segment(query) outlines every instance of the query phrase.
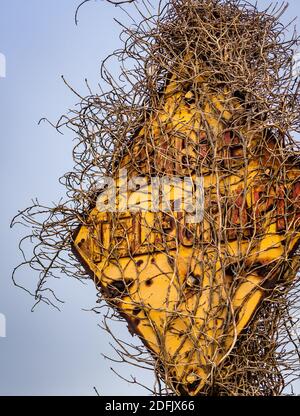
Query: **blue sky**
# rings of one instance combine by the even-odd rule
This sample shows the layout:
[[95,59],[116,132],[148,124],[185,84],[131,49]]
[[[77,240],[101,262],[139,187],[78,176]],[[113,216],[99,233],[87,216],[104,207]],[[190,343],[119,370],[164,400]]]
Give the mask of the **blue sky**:
[[[31,198],[37,197],[45,203],[58,200],[65,192],[56,179],[72,167],[72,134],[66,131],[63,137],[45,123],[38,125],[38,121],[42,116],[54,121],[76,104],[77,98],[66,88],[61,79],[61,74],[79,91],[86,95],[85,77],[95,91],[100,80],[99,71],[100,63],[108,54],[121,45],[118,26],[113,20],[114,16],[125,21],[129,20],[122,11],[103,1],[91,1],[80,9],[78,27],[74,22],[74,13],[80,0],[0,0],[0,52],[6,56],[6,78],[0,78],[1,196],[1,212],[0,221],[2,237],[0,241],[2,266],[0,276],[0,313],[6,317],[7,338],[0,338],[0,395],[18,394],[23,395],[94,395],[94,385],[102,395],[133,395],[146,394],[143,389],[120,380],[110,369],[112,363],[102,357],[100,353],[113,355],[109,336],[98,327],[100,316],[83,310],[95,307],[96,291],[92,282],[88,282],[84,285],[67,277],[55,282],[55,291],[66,301],[60,312],[45,305],[40,306],[32,313],[33,299],[23,291],[14,287],[11,278],[11,270],[22,259],[16,245],[24,230],[19,228],[10,230],[9,223],[14,213],[30,204]],[[131,374],[151,385],[153,378],[151,374],[135,368],[115,365],[122,375]],[[289,0],[290,6],[284,20],[290,20],[300,14],[299,0]],[[19,275],[22,282],[32,287],[37,277],[33,271],[24,269]],[[119,329],[121,336],[131,341],[125,325]],[[267,5],[268,1],[258,1],[259,7]],[[295,391],[300,394],[300,384],[295,383]],[[129,6],[130,11],[134,14],[134,8]]]

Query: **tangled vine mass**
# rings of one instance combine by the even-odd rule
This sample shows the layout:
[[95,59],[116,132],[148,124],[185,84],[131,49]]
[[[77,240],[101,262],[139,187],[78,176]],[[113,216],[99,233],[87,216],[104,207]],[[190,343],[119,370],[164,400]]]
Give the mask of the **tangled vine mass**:
[[[294,70],[294,55],[299,43],[298,36],[280,21],[287,6],[272,7],[261,12],[255,5],[243,0],[162,0],[154,7],[145,2],[129,4],[138,11],[139,20],[127,27],[120,23],[122,47],[107,58],[101,66],[102,91],[83,97],[73,111],[61,117],[56,126],[57,130],[70,129],[77,139],[73,151],[74,168],[60,179],[66,190],[66,198],[53,206],[42,205],[37,201],[17,215],[12,222],[29,226],[31,232],[19,242],[25,260],[14,271],[14,282],[29,291],[17,276],[21,267],[30,266],[39,276],[34,296],[37,304],[42,301],[55,306],[60,302],[50,285],[54,278],[65,276],[78,279],[94,278],[100,301],[107,308],[103,318],[103,328],[111,334],[120,360],[154,371],[157,379],[152,394],[245,395],[255,396],[287,394],[287,388],[299,374],[299,291],[298,279],[300,230],[300,165],[297,135],[300,131],[299,106],[299,78]],[[126,168],[129,179],[144,178],[148,186],[151,178],[203,178],[204,213],[202,221],[194,224],[187,221],[187,215],[172,211],[127,215],[121,212],[97,213],[95,206],[100,195],[104,195],[99,177],[116,178],[121,168]],[[126,321],[138,341],[132,344],[122,341],[111,328],[109,320]],[[111,60],[116,60],[120,69],[117,79],[110,73]],[[28,242],[33,249],[31,256],[27,255]]]

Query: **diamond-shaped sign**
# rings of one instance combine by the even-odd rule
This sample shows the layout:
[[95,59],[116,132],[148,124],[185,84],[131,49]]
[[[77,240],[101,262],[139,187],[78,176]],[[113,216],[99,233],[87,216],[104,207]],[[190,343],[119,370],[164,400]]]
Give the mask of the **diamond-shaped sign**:
[[[298,161],[284,155],[279,137],[266,129],[257,131],[246,122],[243,129],[235,130],[234,119],[243,115],[243,103],[225,91],[216,96],[203,81],[199,79],[198,98],[188,83],[179,83],[174,75],[166,88],[156,110],[152,109],[140,130],[122,154],[116,157],[116,172],[126,169],[127,180],[132,184],[127,189],[125,210],[120,177],[116,173],[116,209],[107,211],[94,208],[74,238],[74,251],[100,287],[104,298],[126,318],[133,333],[138,335],[157,361],[159,370],[165,381],[179,394],[197,395],[206,383],[214,367],[222,364],[233,348],[240,333],[246,328],[260,304],[279,280],[293,278],[297,270],[299,257],[294,256],[300,240],[300,165]],[[182,195],[178,190],[187,177],[193,185],[201,178],[202,187],[196,199],[201,199],[201,219],[191,220],[196,211],[174,207]],[[158,189],[156,185],[162,182],[162,178],[181,179]],[[99,196],[103,203],[108,197],[104,189]],[[170,202],[163,208],[160,198]],[[134,187],[136,177],[144,179]],[[122,201],[122,210],[118,209]]]

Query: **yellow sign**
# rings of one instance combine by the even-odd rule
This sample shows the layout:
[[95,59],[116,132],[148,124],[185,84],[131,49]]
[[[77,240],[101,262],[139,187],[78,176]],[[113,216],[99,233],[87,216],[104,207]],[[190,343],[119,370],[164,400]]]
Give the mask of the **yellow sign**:
[[[224,89],[218,96],[199,78],[197,88],[181,83],[173,75],[156,109],[151,111],[141,129],[132,140],[132,144],[114,157],[115,172],[125,170],[131,185],[126,191],[126,204],[121,180],[116,177],[115,209],[104,212],[95,207],[74,238],[74,251],[89,271],[108,302],[113,305],[128,322],[132,332],[138,335],[155,358],[161,377],[179,394],[197,395],[209,380],[214,368],[221,365],[233,349],[240,333],[248,325],[259,305],[280,279],[293,279],[297,270],[299,257],[295,255],[300,239],[300,165],[298,161],[284,155],[279,137],[266,129],[255,132],[254,122],[245,121],[245,127],[237,131],[234,127],[235,118],[243,116],[243,103]],[[192,210],[181,204],[175,210],[174,205],[181,197],[175,184],[157,191],[153,177],[160,181],[164,177],[181,179],[188,178],[193,186],[201,179],[199,193],[190,193],[190,202],[201,201],[200,217]],[[109,196],[105,190],[98,196],[102,209]],[[163,210],[160,197],[169,201]],[[156,191],[155,207],[150,204]],[[134,179],[141,179],[137,185]]]

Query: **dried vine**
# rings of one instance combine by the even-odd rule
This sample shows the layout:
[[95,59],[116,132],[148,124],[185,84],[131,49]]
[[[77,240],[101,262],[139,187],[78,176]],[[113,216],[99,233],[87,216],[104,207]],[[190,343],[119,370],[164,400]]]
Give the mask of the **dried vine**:
[[[13,221],[30,227],[31,233],[22,240],[20,246],[24,256],[23,266],[29,266],[40,274],[35,295],[36,301],[56,305],[58,300],[51,288],[51,279],[64,275],[79,279],[89,279],[90,275],[72,250],[79,226],[89,227],[92,235],[99,225],[91,219],[90,214],[102,189],[98,178],[106,176],[115,178],[121,167],[127,166],[130,179],[139,176],[144,178],[174,176],[218,178],[213,185],[205,187],[204,223],[208,224],[209,234],[181,223],[175,214],[168,214],[168,222],[172,219],[176,237],[183,226],[188,243],[174,239],[171,245],[165,224],[158,224],[156,232],[162,236],[159,248],[148,241],[149,251],[165,255],[173,266],[174,278],[169,284],[169,290],[176,288],[178,299],[176,306],[156,309],[173,315],[165,321],[166,326],[184,316],[185,327],[184,340],[194,340],[193,354],[197,355],[197,339],[207,343],[203,350],[222,351],[218,366],[209,355],[206,384],[198,394],[207,395],[279,395],[299,373],[299,338],[294,329],[299,317],[299,282],[294,277],[299,265],[299,200],[295,189],[299,175],[299,146],[294,138],[300,133],[299,104],[299,78],[293,76],[293,57],[300,40],[296,34],[289,36],[288,28],[279,21],[287,6],[260,11],[257,7],[243,0],[168,0],[159,2],[156,13],[151,15],[146,3],[137,7],[141,20],[129,27],[122,26],[122,47],[102,63],[101,77],[107,88],[103,91],[80,98],[80,103],[70,114],[62,116],[55,127],[71,129],[77,137],[73,152],[74,168],[60,179],[66,190],[66,199],[51,207],[42,205],[37,201],[17,215]],[[115,348],[120,360],[153,369],[158,377],[153,394],[182,394],[193,391],[193,381],[189,386],[175,378],[170,356],[164,349],[166,332],[159,332],[161,352],[143,345],[127,345],[110,330],[109,320],[131,320],[133,311],[153,323],[151,311],[145,303],[137,301],[138,286],[134,292],[127,288],[128,280],[124,276],[122,290],[104,270],[101,278],[94,269],[92,275],[99,290],[99,298],[109,308],[102,326],[114,337]],[[205,335],[209,323],[199,324],[196,336],[193,330],[199,309],[196,305],[207,290],[220,301],[206,313],[210,320],[225,316],[222,325],[236,330],[238,315],[232,308],[231,300],[242,281],[250,276],[260,279],[259,287],[264,295],[254,319],[233,339],[231,348],[226,348]],[[298,240],[291,248],[287,243],[282,255],[269,261],[253,261],[250,254],[264,241],[265,220],[276,225],[277,234],[286,236],[286,241]],[[245,190],[261,185],[255,209],[250,208]],[[107,246],[102,245],[107,261],[123,267],[118,250],[107,253]],[[188,246],[191,253],[186,271],[181,271],[182,246]],[[116,59],[120,66],[120,75],[117,80],[109,73],[110,59]],[[192,117],[174,122],[178,108],[182,108]],[[131,261],[135,264],[137,285],[143,284],[139,265],[132,254]],[[33,255],[27,258],[22,246],[29,240],[33,246]],[[132,232],[125,229],[120,248],[126,246]],[[120,214],[112,215],[113,230],[120,224]],[[184,309],[189,299],[193,299],[194,311]],[[228,248],[236,240],[238,249],[233,255]],[[229,186],[227,181],[233,177],[238,185]],[[204,285],[202,275],[210,281],[210,287]],[[238,214],[233,222],[233,212],[237,206]],[[124,296],[129,304],[124,313]],[[95,236],[94,245],[102,246]],[[153,131],[154,120],[159,133]],[[102,280],[111,279],[107,285]]]

